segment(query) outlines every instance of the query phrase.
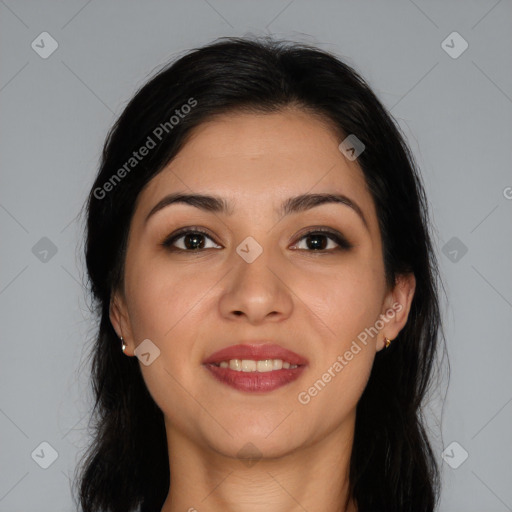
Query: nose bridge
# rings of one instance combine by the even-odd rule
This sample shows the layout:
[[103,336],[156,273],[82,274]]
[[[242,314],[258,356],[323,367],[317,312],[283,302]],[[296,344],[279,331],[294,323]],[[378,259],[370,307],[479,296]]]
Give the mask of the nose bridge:
[[244,313],[249,319],[254,321],[263,319],[270,314],[289,314],[291,307],[291,301],[287,288],[283,283],[285,279],[281,278],[274,268],[279,268],[280,264],[276,265],[277,251],[273,248],[265,247],[257,241],[256,237],[248,236],[237,245],[232,257],[232,272],[230,272],[230,283],[221,300],[221,308],[224,315]]
[[[263,242],[263,235],[257,235],[253,236],[249,235],[236,246],[235,254],[233,254],[234,263],[235,279],[240,286],[245,283],[258,284],[262,287],[272,286],[271,282],[275,278],[268,268],[272,266],[272,261],[276,262],[276,252],[268,244]],[[258,237],[262,243],[258,242]]]

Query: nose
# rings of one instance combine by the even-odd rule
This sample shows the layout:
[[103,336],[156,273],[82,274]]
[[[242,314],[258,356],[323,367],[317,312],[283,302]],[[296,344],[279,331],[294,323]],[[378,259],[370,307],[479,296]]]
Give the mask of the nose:
[[226,277],[226,283],[225,288],[221,296],[219,305],[222,316],[231,320],[243,321],[256,325],[269,321],[276,322],[282,321],[291,315],[293,308],[293,294],[287,282],[284,264],[279,264],[271,252],[264,250],[255,260],[249,263],[236,253],[233,256],[234,264],[231,271]]

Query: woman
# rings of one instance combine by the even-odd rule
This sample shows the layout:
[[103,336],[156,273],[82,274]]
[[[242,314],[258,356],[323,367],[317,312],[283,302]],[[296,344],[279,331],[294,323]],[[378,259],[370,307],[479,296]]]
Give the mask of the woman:
[[441,325],[438,291],[439,274],[429,232],[427,200],[411,154],[395,123],[361,77],[337,58],[316,48],[267,39],[225,38],[187,54],[158,73],[132,99],[107,137],[100,169],[88,200],[86,263],[100,319],[93,361],[96,420],[95,439],[80,475],[79,499],[84,511],[260,511],[434,511],[439,495],[438,467],[423,424],[421,404],[431,382]]

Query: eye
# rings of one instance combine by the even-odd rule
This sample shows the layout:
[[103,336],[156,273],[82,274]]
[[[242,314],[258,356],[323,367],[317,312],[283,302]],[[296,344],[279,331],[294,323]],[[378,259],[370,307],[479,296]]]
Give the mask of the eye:
[[[221,248],[205,230],[195,228],[184,228],[166,238],[162,245],[172,251],[197,252],[211,248]],[[299,241],[306,240],[306,247],[300,247],[296,244],[291,248],[296,248],[310,252],[332,252],[338,250],[347,250],[353,247],[339,232],[328,229],[316,229],[303,234]],[[215,247],[207,247],[204,239],[208,239],[213,243]],[[328,247],[329,242],[333,243],[334,247]]]
[[[212,237],[202,230],[195,228],[184,228],[173,234],[161,244],[171,250],[181,250],[187,252],[198,252],[204,249],[211,248],[206,246],[204,239],[207,238],[213,242]],[[183,239],[180,243],[181,246],[176,245],[176,242]]]
[[[339,232],[328,229],[316,229],[306,233],[299,239],[300,241],[309,239],[309,242],[306,241],[306,249],[302,248],[297,245],[293,246],[303,250],[312,249],[307,252],[323,252],[321,251],[331,252],[337,250],[347,250],[353,247]],[[328,248],[329,241],[334,244],[334,247]]]

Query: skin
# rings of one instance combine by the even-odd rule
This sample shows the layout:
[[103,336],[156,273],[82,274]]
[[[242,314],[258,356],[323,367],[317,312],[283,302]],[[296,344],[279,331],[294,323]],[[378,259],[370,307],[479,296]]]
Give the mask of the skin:
[[[149,367],[139,363],[148,389],[165,416],[171,479],[170,492],[161,511],[259,512],[321,510],[325,512],[356,511],[356,504],[348,497],[348,474],[354,431],[356,405],[368,381],[375,354],[384,347],[384,335],[393,340],[406,323],[415,287],[414,275],[402,275],[393,289],[386,288],[381,238],[374,204],[357,161],[348,161],[338,148],[341,140],[327,124],[308,113],[291,109],[262,115],[243,113],[224,115],[199,126],[175,159],[140,192],[130,227],[123,287],[114,293],[110,311],[112,324],[127,345],[125,355],[133,357],[136,346],[148,338],[160,349],[160,354]],[[310,363],[299,379],[269,393],[243,393],[216,381],[201,364],[207,356],[220,349],[248,339],[271,340],[306,357]],[[371,326],[398,303],[403,306],[384,325],[337,375],[306,406],[298,401],[298,394],[309,389],[349,348],[360,332]],[[350,207],[340,204],[326,204],[280,218],[276,210],[286,198],[304,193],[343,193],[360,206],[369,228]],[[214,194],[233,202],[233,216],[204,211],[187,204],[171,204],[144,221],[155,204],[171,192]],[[184,252],[184,237],[175,241],[176,253],[160,245],[165,238],[182,227],[201,227],[212,236],[199,239],[206,244],[202,252]],[[318,240],[326,245],[322,254],[307,244],[305,234],[311,226],[337,229],[355,247],[341,251],[328,237]],[[247,263],[235,250],[248,235],[254,238],[264,250],[253,263]],[[236,455],[249,442],[256,453],[252,464]]]

